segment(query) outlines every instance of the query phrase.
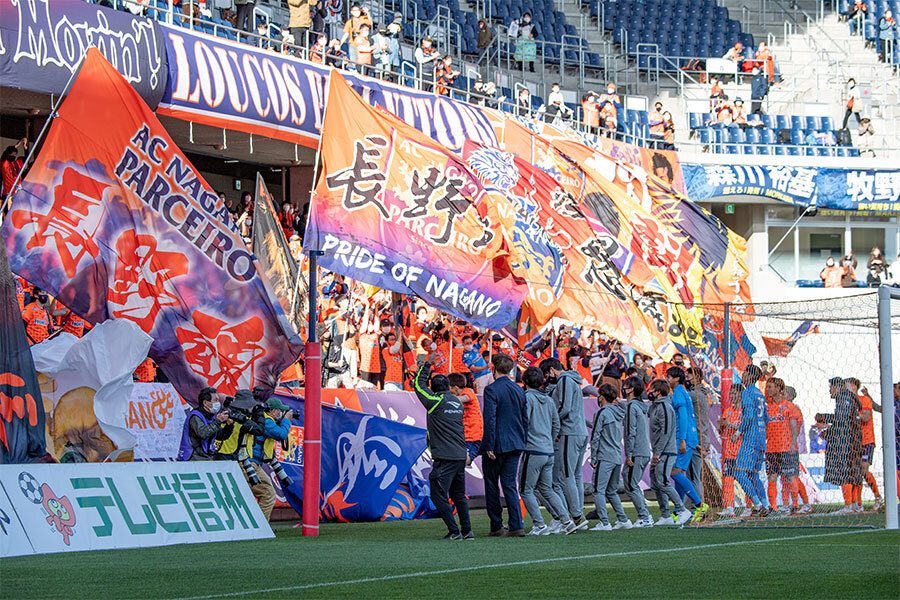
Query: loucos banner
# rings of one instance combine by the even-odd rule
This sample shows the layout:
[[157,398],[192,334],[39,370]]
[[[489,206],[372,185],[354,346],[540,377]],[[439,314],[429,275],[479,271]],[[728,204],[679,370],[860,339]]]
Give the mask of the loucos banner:
[[813,205],[825,209],[880,211],[900,211],[900,170],[825,169],[785,166],[682,165],[688,196],[695,201],[704,201],[713,198],[742,195],[755,196],[802,206]]
[[269,538],[274,536],[235,461],[172,463],[32,464],[0,466],[0,557],[74,551],[158,546],[187,543]]
[[87,47],[94,45],[135,89],[152,109],[157,106],[167,82],[163,36],[158,26],[148,19],[86,3],[82,0],[0,0],[0,80],[5,87],[50,94],[60,94],[70,76],[79,66]]

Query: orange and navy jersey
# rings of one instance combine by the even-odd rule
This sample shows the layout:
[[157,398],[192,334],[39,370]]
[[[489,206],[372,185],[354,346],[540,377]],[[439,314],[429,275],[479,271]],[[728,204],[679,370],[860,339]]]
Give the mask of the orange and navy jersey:
[[599,108],[597,102],[591,99],[582,100],[583,123],[588,126],[593,127],[599,126]]
[[583,365],[583,360],[579,358],[576,363],[576,369],[581,375],[584,380],[592,384],[593,382],[593,375],[591,374],[590,365]]
[[468,388],[464,390],[462,395],[466,397],[469,401],[463,403],[464,409],[463,419],[464,425],[465,441],[480,441],[483,437],[483,421],[480,406],[474,392]]
[[384,382],[391,382],[399,384],[403,384],[403,353],[399,350],[392,355],[389,348],[383,348],[382,354],[386,368]]
[[51,320],[49,315],[45,309],[36,302],[31,302],[26,306],[22,312],[22,317],[26,325],[26,332],[31,343],[40,343],[49,337],[51,330]]
[[72,334],[79,338],[83,337],[85,330],[85,320],[76,315],[71,311],[69,311],[59,319],[59,326],[64,331]]
[[379,333],[367,333],[359,336],[359,342],[360,358],[359,369],[364,372],[371,373],[377,373],[381,372],[381,357],[379,339]]
[[156,376],[156,366],[152,359],[148,357],[139,365],[135,371],[135,374],[139,382],[153,382]]
[[772,453],[787,452],[791,446],[791,438],[789,422],[795,418],[795,406],[784,400],[776,403],[767,403],[767,410],[769,415],[769,419],[766,429],[766,453]]
[[859,398],[862,406],[861,411],[870,411],[872,414],[868,422],[862,423],[862,443],[863,445],[875,443],[873,400],[867,395],[863,394],[859,394]]
[[[741,445],[741,437],[739,436],[737,441],[732,441],[732,434],[738,429],[723,428],[722,433],[722,454],[724,459],[736,459]],[[731,407],[723,411],[722,418],[734,425],[739,426],[741,422],[742,416],[739,404]]]

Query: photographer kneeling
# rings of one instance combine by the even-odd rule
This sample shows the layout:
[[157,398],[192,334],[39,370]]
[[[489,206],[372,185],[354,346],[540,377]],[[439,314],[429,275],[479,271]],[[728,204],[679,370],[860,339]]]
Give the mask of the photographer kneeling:
[[179,461],[197,461],[212,460],[214,452],[214,441],[229,419],[227,413],[221,411],[222,406],[216,388],[208,387],[200,391],[198,398],[198,407],[190,412],[185,422],[178,457]]

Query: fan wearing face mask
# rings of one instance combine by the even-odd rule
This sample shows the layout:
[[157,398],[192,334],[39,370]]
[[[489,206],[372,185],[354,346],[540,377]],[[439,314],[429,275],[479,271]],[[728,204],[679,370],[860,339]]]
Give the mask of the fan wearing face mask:
[[51,300],[48,294],[39,288],[35,287],[32,292],[32,296],[33,300],[25,306],[22,312],[22,317],[25,323],[26,333],[30,344],[34,344],[39,343],[47,339],[53,331],[50,315],[48,310],[50,306]]

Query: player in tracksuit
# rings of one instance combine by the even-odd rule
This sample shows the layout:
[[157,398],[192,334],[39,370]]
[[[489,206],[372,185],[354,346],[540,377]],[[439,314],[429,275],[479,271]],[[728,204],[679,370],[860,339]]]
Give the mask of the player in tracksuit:
[[[677,456],[676,425],[676,415],[669,396],[670,385],[664,379],[656,379],[649,385],[648,398],[652,401],[648,413],[649,435],[652,455],[651,462],[651,488],[655,491],[660,508],[661,517],[654,525],[681,525],[691,519],[691,512],[685,508],[679,494],[670,482],[671,472]],[[670,515],[668,499],[674,504],[674,519]]]
[[[528,535],[567,534],[575,532],[575,525],[566,512],[565,504],[559,495],[552,489],[554,453],[554,443],[559,433],[559,418],[553,400],[540,390],[544,385],[544,375],[538,367],[528,367],[522,377],[525,391],[528,428],[525,452],[520,471],[520,484],[519,488],[522,500],[533,521],[533,528]],[[554,520],[562,525],[553,529],[544,523],[535,493],[535,489],[543,497],[544,503]]]
[[561,362],[555,358],[548,358],[541,362],[541,370],[556,379],[556,385],[549,391],[557,407],[560,420],[560,435],[555,445],[554,474],[553,488],[566,504],[567,512],[572,518],[578,530],[588,529],[588,522],[583,513],[584,496],[583,492],[582,463],[588,440],[584,410],[584,398],[581,387],[582,375],[575,370],[565,371]]
[[704,516],[709,509],[708,504],[702,502],[699,494],[686,474],[689,468],[698,444],[698,438],[696,422],[693,412],[693,404],[684,385],[686,378],[684,370],[678,367],[670,367],[666,372],[666,379],[672,389],[672,405],[676,412],[676,427],[678,442],[678,455],[676,459],[672,474],[675,489],[680,493],[682,499],[688,496],[696,506],[691,522],[697,522]]
[[[464,406],[450,391],[447,375],[437,374],[430,378],[432,365],[440,358],[432,351],[416,375],[414,386],[417,397],[427,412],[426,422],[429,448],[433,459],[433,467],[429,477],[431,499],[448,528],[448,533],[443,539],[447,540],[474,539],[471,527],[465,490],[465,473],[467,454],[463,422]],[[459,517],[458,527],[448,498],[452,499]]]
[[623,481],[625,490],[629,495],[637,512],[638,519],[635,524],[636,527],[653,527],[653,521],[648,511],[643,492],[639,484],[650,461],[651,455],[647,415],[649,406],[642,399],[644,388],[642,380],[635,375],[626,379],[622,386],[623,395],[626,399],[623,434],[624,438],[625,460],[622,470]]
[[741,423],[737,431],[732,434],[732,441],[740,440],[740,448],[736,457],[735,479],[752,503],[751,516],[765,517],[771,511],[765,506],[766,492],[760,479],[759,474],[763,464],[766,446],[766,431],[769,418],[764,396],[756,385],[762,373],[758,366],[751,364],[745,368],[741,382],[746,387],[741,395]]
[[[616,388],[610,384],[602,384],[598,390],[598,399],[601,409],[594,415],[591,440],[591,464],[594,468],[593,483],[596,508],[600,521],[591,531],[610,531],[614,529],[630,529],[633,525],[626,515],[618,495],[618,490],[621,467],[622,448],[621,444],[624,413],[623,407],[615,402],[618,396]],[[610,525],[606,506],[607,500],[612,506],[617,518],[615,525]]]

